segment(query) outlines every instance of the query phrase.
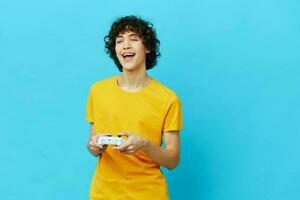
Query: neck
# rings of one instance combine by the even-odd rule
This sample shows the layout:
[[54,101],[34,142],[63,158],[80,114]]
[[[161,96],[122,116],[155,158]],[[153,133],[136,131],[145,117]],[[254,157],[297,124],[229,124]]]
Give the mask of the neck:
[[122,74],[123,75],[120,75],[118,79],[118,86],[128,91],[135,91],[140,89],[147,85],[151,80],[151,79],[148,75],[145,70],[141,71],[132,71],[124,70]]

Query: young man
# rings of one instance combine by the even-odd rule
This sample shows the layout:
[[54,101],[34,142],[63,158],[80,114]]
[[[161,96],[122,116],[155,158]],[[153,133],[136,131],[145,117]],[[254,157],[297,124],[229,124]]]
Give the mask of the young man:
[[[92,85],[88,96],[86,120],[90,122],[90,136],[87,146],[90,152],[95,156],[99,157],[98,164],[95,170],[90,189],[90,200],[97,200],[165,200],[169,199],[165,177],[160,169],[160,165],[172,170],[178,165],[180,154],[180,145],[179,132],[182,127],[182,113],[180,100],[174,92],[148,75],[146,71],[154,67],[159,56],[159,41],[156,37],[156,32],[150,23],[136,16],[127,16],[118,19],[112,24],[110,32],[105,38],[106,51],[116,64],[121,74],[97,82]],[[124,143],[118,146],[102,146],[97,143],[97,138],[102,135],[106,135],[127,137]],[[161,147],[163,136],[165,147]]]

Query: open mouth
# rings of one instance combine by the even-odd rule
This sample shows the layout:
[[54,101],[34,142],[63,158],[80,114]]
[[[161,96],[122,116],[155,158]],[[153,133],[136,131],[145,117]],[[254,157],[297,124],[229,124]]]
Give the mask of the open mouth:
[[123,57],[125,61],[131,61],[135,55],[135,53],[123,53],[122,56]]

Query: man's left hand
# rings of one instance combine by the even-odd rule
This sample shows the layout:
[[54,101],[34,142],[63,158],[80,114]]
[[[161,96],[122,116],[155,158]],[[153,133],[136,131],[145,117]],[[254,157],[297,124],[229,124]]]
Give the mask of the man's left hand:
[[119,135],[117,136],[126,136],[128,137],[123,144],[122,144],[118,146],[112,148],[119,151],[122,153],[128,154],[132,154],[140,150],[143,150],[147,145],[149,141],[145,138],[133,133],[127,132],[122,132],[117,134]]

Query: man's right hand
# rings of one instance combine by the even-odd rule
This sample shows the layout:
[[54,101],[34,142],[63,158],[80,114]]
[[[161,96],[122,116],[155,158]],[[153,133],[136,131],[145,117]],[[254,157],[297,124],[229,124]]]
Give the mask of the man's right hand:
[[100,156],[107,148],[108,145],[100,145],[97,143],[98,137],[103,136],[109,136],[112,134],[98,134],[96,135],[95,135],[91,138],[90,139],[87,144],[87,147],[90,153],[96,157]]

